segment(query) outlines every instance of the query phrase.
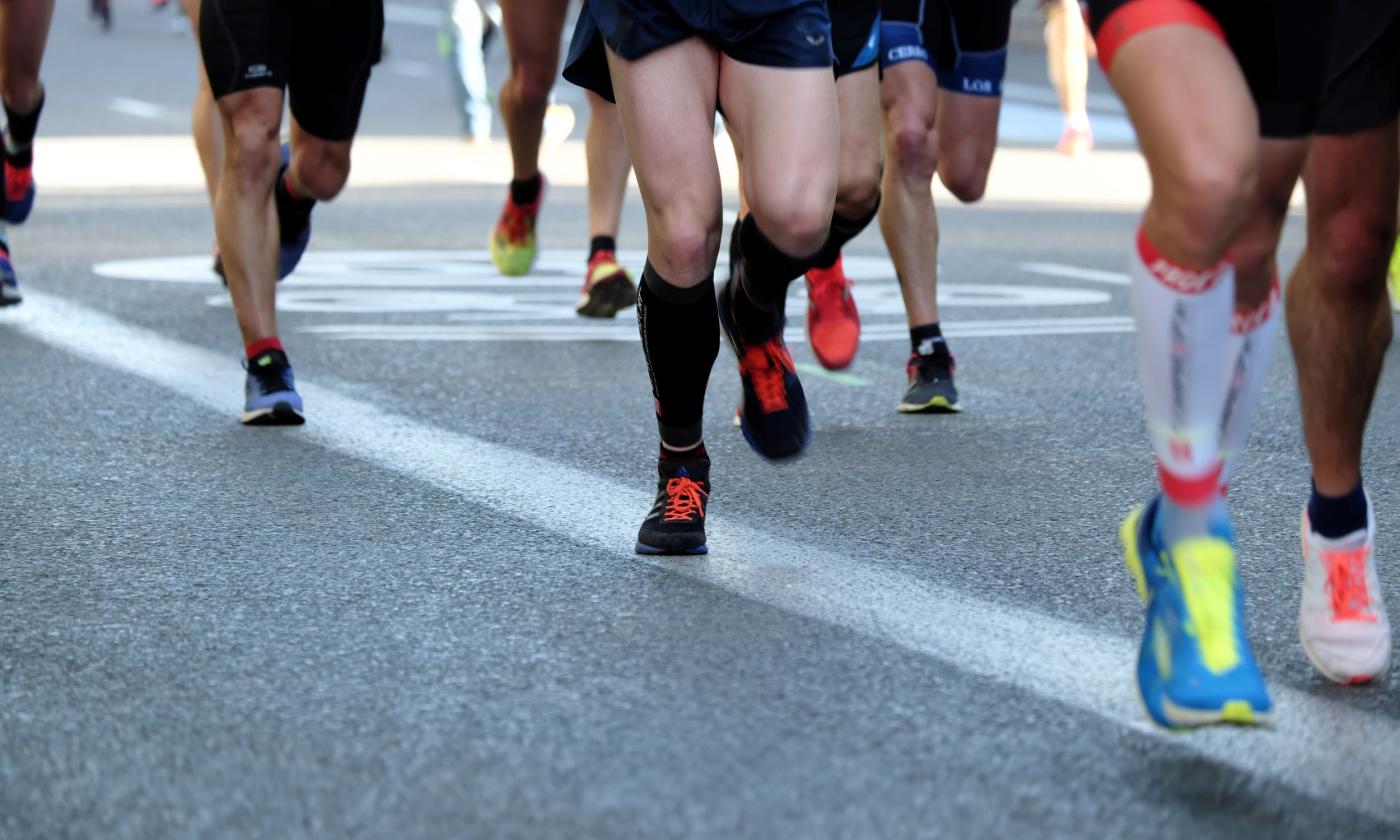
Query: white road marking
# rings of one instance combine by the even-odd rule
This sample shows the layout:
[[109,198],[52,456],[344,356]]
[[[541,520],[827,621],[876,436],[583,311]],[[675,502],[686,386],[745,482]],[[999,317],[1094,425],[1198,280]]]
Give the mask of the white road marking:
[[1025,262],[1018,265],[1020,269],[1029,273],[1045,276],[1069,278],[1126,286],[1130,284],[1130,276],[1124,272],[1114,272],[1055,263],[1041,262]]
[[432,27],[436,28],[444,25],[445,17],[444,12],[436,9],[395,3],[386,3],[384,7],[385,22]]
[[[716,515],[709,524],[711,555],[699,559],[639,559],[630,553],[639,516],[652,503],[642,475],[636,485],[618,483],[554,461],[387,413],[383,408],[307,382],[301,389],[309,408],[310,424],[299,432],[306,440],[439,488],[577,544],[585,544],[625,563],[647,563],[657,569],[684,575],[751,600],[888,641],[961,670],[1085,711],[1139,734],[1203,756],[1245,774],[1279,781],[1298,791],[1400,825],[1400,800],[1393,785],[1400,759],[1400,722],[1304,691],[1275,686],[1279,723],[1269,730],[1214,729],[1180,736],[1162,733],[1146,722],[1132,685],[1134,641],[879,566],[878,560],[863,560],[783,539]],[[29,292],[26,313],[4,321],[20,333],[80,357],[148,381],[209,408],[232,421],[241,391],[235,364],[228,357],[127,324],[95,310],[45,293]],[[590,487],[588,505],[556,492],[560,487]],[[1123,598],[1134,598],[1125,575],[1120,586]]]
[[393,59],[383,63],[383,69],[401,76],[417,79],[424,79],[431,78],[434,74],[434,65],[426,62],[404,59]]
[[[476,317],[473,324],[381,324],[371,323],[311,325],[299,328],[297,332],[338,340],[406,341],[503,341],[558,342],[598,341],[632,343],[640,340],[632,317],[623,314],[618,321],[601,323],[580,321],[574,314],[566,314],[546,324],[537,319],[535,323],[494,324]],[[1134,326],[1131,318],[1120,316],[1083,318],[944,321],[943,330],[951,338],[966,338],[1077,335],[1133,332]],[[907,325],[876,323],[862,326],[862,341],[908,341]],[[792,326],[785,333],[785,341],[794,345],[805,342],[805,332],[801,326]],[[500,318],[520,317],[503,314]]]
[[165,119],[170,113],[169,109],[155,103],[124,97],[110,97],[107,101],[108,108],[115,112],[139,118],[151,120]]

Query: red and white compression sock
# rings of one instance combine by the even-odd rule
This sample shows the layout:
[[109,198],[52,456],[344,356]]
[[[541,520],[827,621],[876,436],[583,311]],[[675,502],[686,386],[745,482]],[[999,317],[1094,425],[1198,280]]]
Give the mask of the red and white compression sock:
[[1221,454],[1224,464],[1221,479],[1222,485],[1229,485],[1245,448],[1269,366],[1278,328],[1281,305],[1279,280],[1275,274],[1269,293],[1262,303],[1251,309],[1236,308],[1233,315],[1225,359],[1229,384],[1221,425]]
[[1204,269],[1185,266],[1162,255],[1140,229],[1131,268],[1130,303],[1136,321],[1139,368],[1149,428],[1166,502],[1159,518],[1163,536],[1170,542],[1207,533],[1207,514],[1221,496],[1221,421],[1229,387],[1225,360],[1229,338],[1234,296],[1234,268],[1227,260]]

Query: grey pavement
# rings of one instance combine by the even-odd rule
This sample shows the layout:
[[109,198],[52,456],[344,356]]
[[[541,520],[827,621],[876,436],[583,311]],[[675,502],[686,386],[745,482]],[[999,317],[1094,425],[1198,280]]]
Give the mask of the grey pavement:
[[[42,194],[33,219],[10,234],[28,303],[0,316],[4,409],[0,438],[0,837],[484,837],[1399,836],[1400,707],[1392,680],[1363,689],[1333,687],[1312,671],[1297,644],[1298,515],[1308,484],[1287,345],[1280,340],[1247,461],[1231,491],[1255,650],[1281,705],[1275,729],[1162,736],[1131,705],[1131,658],[1142,617],[1114,539],[1122,513],[1152,490],[1152,466],[1137,393],[1122,271],[1136,213],[1005,204],[942,208],[945,311],[967,411],[958,417],[897,416],[906,353],[894,279],[874,230],[848,250],[869,339],[846,377],[816,375],[806,343],[794,341],[817,426],[810,454],[789,464],[763,463],[729,424],[738,377],[726,349],[715,368],[706,419],[714,469],[714,553],[705,560],[643,562],[629,552],[654,482],[655,430],[634,321],[583,325],[570,314],[587,236],[582,189],[557,187],[541,220],[542,266],[518,282],[496,278],[482,250],[504,186],[352,188],[317,213],[308,266],[282,285],[282,334],[308,393],[305,429],[241,429],[240,346],[223,290],[205,268],[213,230],[200,192]],[[131,1],[106,37],[61,3],[50,48],[44,137],[177,134],[192,86],[193,43]],[[390,23],[391,55],[423,67],[375,75],[366,134],[457,132],[430,26]],[[1368,483],[1377,505],[1382,585],[1398,600],[1400,370],[1389,367],[1368,438]],[[644,221],[634,196],[624,217],[623,248],[641,248]],[[109,107],[114,97],[159,105],[142,118]],[[1301,220],[1292,219],[1282,255],[1288,265],[1301,247]],[[1021,45],[1011,66],[1034,68],[1041,55]],[[1069,265],[1078,275],[1035,273],[1028,263]],[[788,305],[798,328],[804,303],[797,288]]]

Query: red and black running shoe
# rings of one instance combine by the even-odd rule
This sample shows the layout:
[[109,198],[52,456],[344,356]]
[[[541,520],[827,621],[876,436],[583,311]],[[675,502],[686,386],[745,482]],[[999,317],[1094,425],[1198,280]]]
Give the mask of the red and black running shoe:
[[795,364],[783,340],[784,317],[776,312],[761,338],[748,338],[736,325],[733,303],[735,294],[741,294],[742,272],[731,269],[731,274],[721,287],[718,303],[720,323],[728,341],[738,359],[742,390],[739,412],[741,428],[751,447],[765,458],[778,459],[797,455],[807,446],[811,435],[811,423],[804,392],[796,372]]
[[658,461],[659,485],[655,504],[640,529],[635,548],[636,553],[646,555],[695,555],[708,553],[704,524],[710,488],[709,475],[710,461],[706,455],[686,460],[662,459]]

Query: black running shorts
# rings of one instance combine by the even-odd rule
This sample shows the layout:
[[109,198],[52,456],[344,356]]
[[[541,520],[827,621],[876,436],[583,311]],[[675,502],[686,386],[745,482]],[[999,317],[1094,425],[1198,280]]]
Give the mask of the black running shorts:
[[1383,125],[1400,116],[1400,0],[1338,0],[1338,14],[1334,29],[1325,100],[1317,126],[1317,134],[1349,134]]
[[883,70],[907,61],[922,61],[933,69],[939,86],[945,90],[970,95],[1000,97],[1005,73],[1013,0],[883,0],[880,33],[880,63]]
[[879,58],[879,31],[881,16],[881,0],[827,0],[831,23],[833,51],[835,56],[834,71],[837,77],[863,70],[876,64]]
[[214,97],[261,87],[287,89],[293,118],[311,135],[330,141],[349,141],[356,132],[370,72],[381,56],[383,32],[383,0],[203,0],[200,18],[201,49]]
[[792,68],[832,67],[834,62],[830,23],[825,0],[585,0],[574,32],[563,77],[610,100],[614,100],[604,45],[625,60],[636,60],[652,52],[693,37],[702,38],[736,61],[767,67]]
[[1100,61],[1108,71],[1118,48],[1134,35],[1163,24],[1192,24],[1221,35],[1236,57],[1257,107],[1263,137],[1296,138],[1310,134],[1318,122],[1327,72],[1327,44],[1333,21],[1332,0],[1089,0],[1091,26],[1098,45]]

